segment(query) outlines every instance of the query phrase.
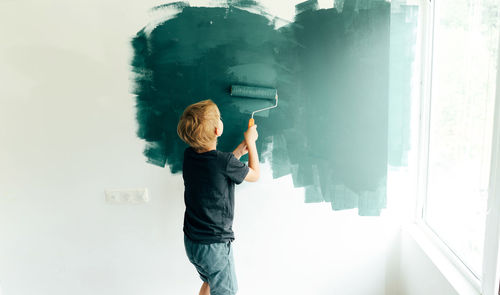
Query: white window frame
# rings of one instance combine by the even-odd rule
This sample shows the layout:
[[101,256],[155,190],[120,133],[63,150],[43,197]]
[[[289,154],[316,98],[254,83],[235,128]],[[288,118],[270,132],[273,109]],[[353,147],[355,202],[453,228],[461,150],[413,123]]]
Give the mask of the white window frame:
[[420,24],[421,44],[420,98],[419,134],[417,188],[417,198],[415,214],[415,222],[410,231],[417,242],[436,266],[460,295],[470,294],[495,295],[499,294],[500,267],[499,263],[500,219],[500,37],[499,40],[499,49],[497,69],[493,134],[489,185],[488,194],[488,201],[483,259],[482,280],[478,279],[472,272],[426,223],[424,217],[427,192],[427,179],[429,152],[430,110],[431,101],[432,77],[433,28],[435,11],[435,1],[422,0],[420,5],[421,11],[421,26]]

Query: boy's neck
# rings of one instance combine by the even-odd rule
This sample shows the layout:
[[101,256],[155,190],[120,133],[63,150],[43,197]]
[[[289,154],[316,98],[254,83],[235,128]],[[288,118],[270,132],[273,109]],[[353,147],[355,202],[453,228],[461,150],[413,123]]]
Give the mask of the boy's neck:
[[198,153],[203,153],[211,151],[216,150],[217,142],[214,143],[206,148],[207,149],[196,149],[194,150]]

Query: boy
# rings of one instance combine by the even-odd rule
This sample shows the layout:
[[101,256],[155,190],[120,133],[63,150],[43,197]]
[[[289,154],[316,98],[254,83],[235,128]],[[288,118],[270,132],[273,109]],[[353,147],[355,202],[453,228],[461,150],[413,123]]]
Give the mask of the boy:
[[[196,268],[203,282],[199,295],[235,295],[238,289],[234,265],[233,253],[231,243],[234,239],[232,228],[234,212],[234,190],[235,184],[239,184],[244,180],[251,182],[257,181],[259,177],[259,163],[255,141],[259,138],[255,125],[249,128],[244,134],[244,139],[232,153],[216,151],[217,139],[223,132],[223,124],[220,117],[220,113],[215,103],[209,99],[187,106],[179,121],[177,131],[180,138],[190,146],[184,151],[183,174],[185,189],[184,197],[186,208],[184,219],[184,241],[187,257]],[[247,152],[249,156],[249,162],[248,167],[238,159]]]

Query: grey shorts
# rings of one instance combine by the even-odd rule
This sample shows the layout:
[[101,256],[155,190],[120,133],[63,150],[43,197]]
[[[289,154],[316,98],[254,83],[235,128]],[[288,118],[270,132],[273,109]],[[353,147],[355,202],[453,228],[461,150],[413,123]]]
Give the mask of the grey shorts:
[[203,281],[208,283],[210,287],[210,295],[232,295],[236,294],[238,288],[234,264],[233,252],[231,242],[206,244],[197,243],[191,240],[184,234],[184,243],[187,256],[190,261],[195,267]]

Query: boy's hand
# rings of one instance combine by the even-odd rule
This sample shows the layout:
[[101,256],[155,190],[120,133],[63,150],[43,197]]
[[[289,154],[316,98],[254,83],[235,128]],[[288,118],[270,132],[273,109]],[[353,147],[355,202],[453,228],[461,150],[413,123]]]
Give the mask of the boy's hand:
[[247,145],[244,139],[233,152],[234,156],[238,159],[242,158],[240,157],[248,153]]
[[255,142],[258,138],[258,133],[256,129],[257,127],[257,125],[252,125],[254,126],[249,127],[247,131],[244,134],[245,141],[247,145],[248,145]]

